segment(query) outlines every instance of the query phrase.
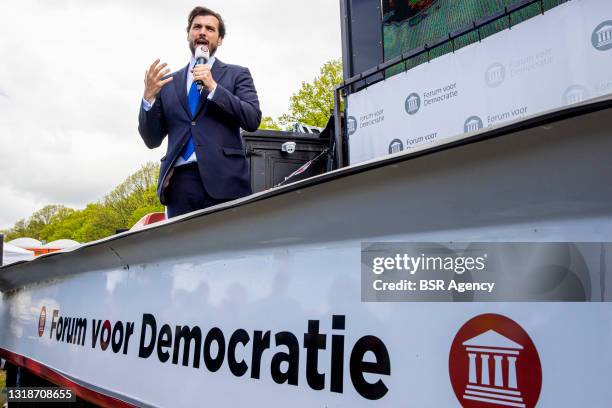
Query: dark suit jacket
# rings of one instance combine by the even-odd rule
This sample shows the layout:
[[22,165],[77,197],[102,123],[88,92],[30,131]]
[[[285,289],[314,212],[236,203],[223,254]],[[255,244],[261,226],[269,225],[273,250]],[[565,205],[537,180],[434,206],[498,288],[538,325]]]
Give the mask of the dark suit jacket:
[[188,66],[172,74],[174,79],[161,89],[152,108],[147,112],[141,106],[139,116],[139,132],[148,148],[157,148],[168,135],[167,155],[161,160],[160,174],[157,192],[161,202],[165,204],[164,192],[171,179],[174,164],[192,133],[200,175],[208,194],[217,199],[233,199],[251,194],[250,179],[250,172],[239,128],[254,132],[260,124],[261,116],[257,94],[248,68],[226,64],[217,59],[212,68],[212,75],[217,84],[212,100],[207,100],[208,92],[203,90],[196,114],[192,116],[189,107],[186,87]]

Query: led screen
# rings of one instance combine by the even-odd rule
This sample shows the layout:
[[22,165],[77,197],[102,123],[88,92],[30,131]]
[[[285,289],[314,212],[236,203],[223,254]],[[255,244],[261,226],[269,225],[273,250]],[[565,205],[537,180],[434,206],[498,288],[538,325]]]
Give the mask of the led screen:
[[[470,25],[474,22],[502,10],[507,6],[517,2],[519,0],[383,0],[383,32],[384,56],[386,61],[403,53],[434,42],[452,32]],[[547,10],[560,4],[564,0],[545,0],[513,14],[510,19],[504,18],[489,25],[481,30],[481,37],[490,35],[506,28],[511,24],[517,24],[541,12],[541,9]],[[464,46],[479,39],[478,34],[474,33],[458,40],[454,47]],[[434,51],[432,57],[452,51],[452,45]]]

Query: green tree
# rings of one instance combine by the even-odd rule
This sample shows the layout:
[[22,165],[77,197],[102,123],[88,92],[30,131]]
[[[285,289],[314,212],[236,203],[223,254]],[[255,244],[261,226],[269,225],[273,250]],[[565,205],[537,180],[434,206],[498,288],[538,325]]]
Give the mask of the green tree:
[[164,207],[160,204],[156,194],[156,188],[159,169],[159,165],[154,163],[147,163],[135,173],[131,175],[104,198],[103,204],[110,209],[116,214],[118,224],[117,228],[127,228],[131,227],[132,214],[138,209],[142,207],[146,207],[156,210],[150,212],[164,211]]
[[46,234],[43,234],[44,229],[73,212],[73,210],[62,205],[48,205],[33,213],[27,220],[23,219],[19,220],[12,228],[5,233],[5,239],[10,240],[21,237],[29,237],[41,240],[47,240]]
[[158,164],[148,163],[139,170],[130,176],[99,202],[88,204],[83,210],[75,210],[59,205],[49,205],[35,212],[27,219],[19,220],[12,228],[5,232],[6,241],[21,237],[30,237],[49,242],[58,239],[71,239],[81,242],[87,242],[100,239],[113,234],[120,228],[129,228],[145,214],[153,212],[163,212],[164,208],[160,203],[156,195],[156,187],[159,168]]
[[[76,213],[77,211],[73,209],[62,206],[48,206],[43,208],[43,210],[47,209],[47,213],[51,210],[53,214],[48,219],[44,226],[40,230],[38,234],[38,239],[42,241],[50,242],[57,239],[67,238],[71,239],[69,235],[62,235],[54,231],[63,224],[64,220]],[[54,209],[50,209],[47,207],[57,207]]]
[[26,219],[19,219],[13,227],[7,230],[3,231],[5,241],[9,241],[21,237],[27,237]]
[[117,213],[110,208],[98,203],[93,204],[88,204],[86,208],[80,213],[81,217],[77,218],[74,227],[73,239],[80,242],[88,242],[100,239],[115,234],[117,228],[122,228],[119,223],[119,218]]
[[280,126],[275,122],[273,118],[269,116],[266,116],[262,118],[262,120],[259,129],[278,130],[282,130]]
[[310,83],[306,82],[302,82],[301,87],[298,92],[293,94],[290,99],[289,113],[282,115],[279,119],[280,125],[289,125],[298,122],[313,126],[322,127],[326,125],[334,106],[334,87],[342,82],[342,63],[340,59],[327,61],[320,70],[319,75]]

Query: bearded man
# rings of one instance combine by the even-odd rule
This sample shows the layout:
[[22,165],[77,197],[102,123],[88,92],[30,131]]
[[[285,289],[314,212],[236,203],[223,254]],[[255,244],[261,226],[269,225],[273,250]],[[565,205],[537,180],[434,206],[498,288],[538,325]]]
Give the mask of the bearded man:
[[[167,154],[161,159],[160,174],[157,191],[161,203],[166,205],[168,218],[173,217],[251,194],[250,174],[240,130],[255,131],[261,122],[261,114],[257,93],[249,69],[240,66],[227,64],[216,58],[216,51],[222,44],[226,34],[225,23],[219,14],[205,7],[195,7],[188,16],[187,38],[192,57],[190,63],[182,69],[171,74],[166,64],[156,60],[145,73],[145,90],[139,114],[139,132],[148,148],[157,148],[168,135]],[[195,52],[197,47],[207,47],[211,57],[206,64],[196,64]]]

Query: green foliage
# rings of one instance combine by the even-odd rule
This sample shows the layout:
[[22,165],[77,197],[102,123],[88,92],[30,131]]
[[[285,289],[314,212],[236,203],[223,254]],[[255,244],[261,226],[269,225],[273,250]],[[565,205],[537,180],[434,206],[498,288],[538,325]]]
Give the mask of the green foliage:
[[12,228],[8,230],[4,230],[0,231],[4,236],[4,240],[9,241],[16,238],[23,237],[27,236],[25,219],[19,219]]
[[41,240],[45,239],[42,233],[43,230],[52,224],[74,212],[74,210],[61,205],[48,205],[33,213],[27,221],[24,219],[19,220],[10,230],[5,232],[5,240],[11,240],[20,237],[30,237]]
[[26,220],[20,220],[9,230],[4,233],[7,241],[21,237],[29,237],[50,242],[59,239],[71,239],[81,242],[88,242],[100,239],[114,234],[117,229],[124,228],[129,228],[143,216],[152,212],[164,212],[164,207],[159,203],[156,193],[157,177],[159,170],[159,165],[152,163],[148,163],[139,170],[130,176],[99,202],[89,204],[82,210],[75,210],[59,205],[49,205],[36,212]]
[[334,107],[334,87],[342,82],[342,63],[340,59],[337,59],[326,62],[321,69],[319,75],[311,83],[303,82],[298,92],[292,95],[290,99],[289,113],[282,115],[279,119],[280,125],[290,125],[297,122],[313,126],[322,127],[326,125],[329,118]]
[[[6,371],[4,370],[0,370],[0,389],[2,389],[6,388]],[[7,395],[3,394],[0,397],[0,403],[4,404],[6,401],[6,396]]]
[[279,124],[277,124],[275,120],[271,117],[270,116],[266,116],[262,118],[262,120],[259,129],[276,130],[282,130]]
[[117,218],[118,228],[128,228],[131,226],[130,221],[134,212],[141,207],[153,207],[158,209],[158,211],[163,211],[163,206],[160,205],[156,193],[156,187],[159,170],[159,165],[152,163],[148,163],[135,173],[129,177],[104,198],[103,202],[104,206],[112,210]]

